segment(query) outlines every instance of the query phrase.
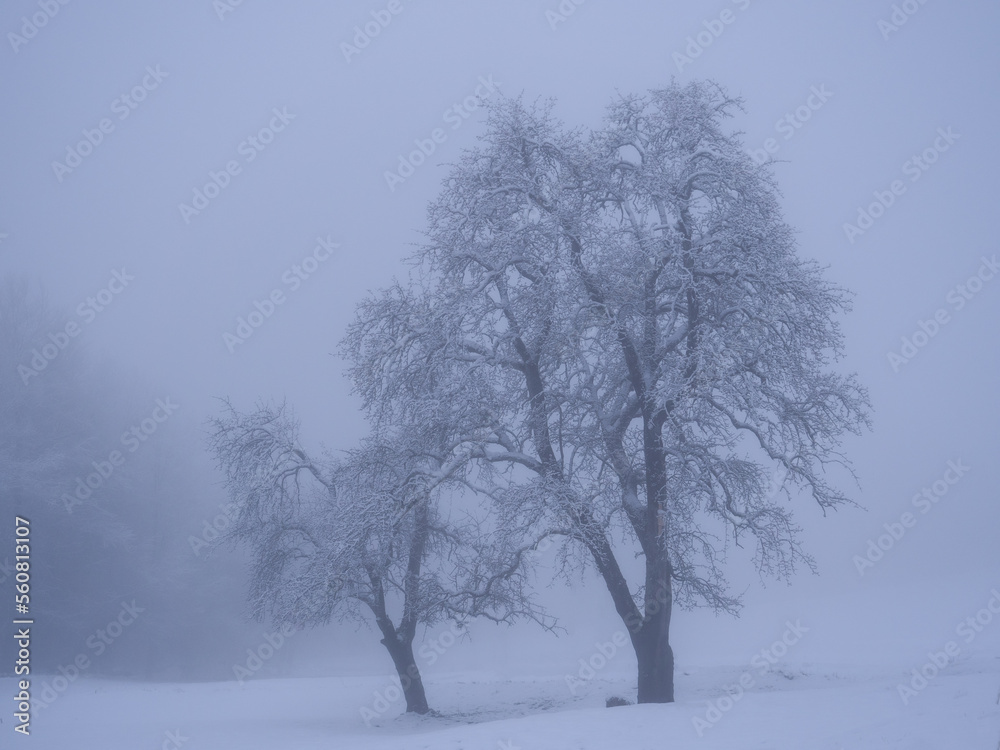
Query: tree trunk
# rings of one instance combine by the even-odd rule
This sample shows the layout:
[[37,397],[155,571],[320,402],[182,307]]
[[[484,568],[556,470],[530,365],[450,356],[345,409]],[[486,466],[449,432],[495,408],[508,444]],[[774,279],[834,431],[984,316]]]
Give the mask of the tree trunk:
[[406,702],[406,713],[426,714],[430,711],[420,673],[414,658],[411,640],[403,642],[397,638],[390,642],[387,638],[382,640],[390,654],[399,677]]
[[654,412],[644,409],[644,460],[646,472],[646,517],[644,527],[639,530],[646,559],[644,618],[634,642],[638,664],[638,703],[666,703],[675,701],[673,683],[674,659],[669,640],[669,630],[672,606],[672,569],[667,548],[667,517],[664,511],[667,495],[667,473],[662,438],[662,429],[667,413],[662,409]]
[[669,629],[672,605],[672,583],[670,566],[665,560],[665,553],[654,554],[656,559],[647,559],[646,587],[647,597],[642,611],[637,607],[629,590],[628,584],[606,539],[599,537],[590,540],[589,546],[599,570],[615,603],[616,610],[628,629],[638,665],[638,703],[666,703],[674,701],[673,677],[674,669],[673,651],[669,643]]
[[415,619],[404,624],[408,626],[396,629],[386,612],[384,593],[381,579],[373,571],[369,570],[375,598],[369,605],[372,609],[378,626],[383,635],[381,642],[387,649],[396,669],[406,701],[406,712],[425,714],[429,712],[427,701],[419,670],[415,661],[412,647],[415,631]]
[[640,629],[632,639],[638,663],[638,703],[668,703],[674,701],[674,656],[669,641],[669,632],[672,598],[669,577],[664,588],[661,584],[658,595],[647,600],[646,615]]

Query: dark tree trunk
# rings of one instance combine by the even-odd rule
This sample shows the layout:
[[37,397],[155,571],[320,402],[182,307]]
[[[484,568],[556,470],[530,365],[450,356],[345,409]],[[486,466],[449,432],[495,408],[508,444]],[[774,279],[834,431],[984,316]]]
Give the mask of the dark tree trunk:
[[406,702],[406,712],[411,712],[419,714],[427,714],[430,710],[427,701],[425,692],[420,673],[414,658],[412,646],[412,641],[401,641],[397,638],[390,642],[386,639],[382,641],[389,652],[399,677]]
[[628,584],[606,539],[599,537],[588,545],[615,604],[617,612],[628,629],[638,663],[638,689],[637,702],[642,703],[666,703],[674,701],[673,677],[674,671],[673,651],[669,643],[669,631],[672,603],[671,571],[668,564],[660,564],[666,555],[647,556],[646,601],[642,611],[637,607],[630,592]]
[[381,641],[389,653],[398,675],[406,702],[406,712],[426,714],[430,711],[420,673],[414,657],[412,645],[415,636],[418,617],[414,601],[418,597],[419,583],[419,574],[427,538],[427,506],[421,506],[416,514],[417,522],[417,531],[410,550],[405,587],[404,612],[399,629],[395,627],[387,613],[382,579],[374,569],[368,570],[375,598],[370,604],[383,637]]
[[[616,324],[615,329],[633,389],[641,405],[643,421],[643,454],[646,477],[646,512],[630,517],[646,558],[646,600],[642,611],[637,607],[609,542],[603,533],[581,535],[581,539],[589,549],[613,599],[617,612],[628,629],[638,662],[638,703],[666,703],[674,701],[674,657],[669,641],[669,629],[672,604],[672,569],[667,548],[663,509],[667,498],[667,476],[662,431],[670,407],[658,407],[648,396],[640,348],[626,329]],[[514,345],[524,364],[523,373],[530,400],[532,432],[542,464],[555,479],[561,480],[562,476],[549,435],[545,402],[545,389],[537,362],[518,335]],[[571,247],[573,263],[579,271],[591,302],[605,310],[606,301],[598,278],[584,268],[582,245],[569,226],[564,224]],[[651,342],[655,337],[657,311],[655,295],[656,277],[654,272],[645,279],[648,316],[652,324],[645,329],[646,338]],[[589,510],[580,509],[577,521],[582,529],[597,527]],[[688,304],[696,303],[689,293]]]
[[637,703],[665,703],[674,701],[674,688],[673,683],[674,659],[669,640],[669,630],[672,606],[672,568],[667,547],[667,517],[665,511],[667,495],[666,466],[662,438],[662,429],[667,413],[662,409],[651,413],[648,407],[643,409],[644,437],[644,461],[646,469],[646,518],[643,533],[646,568],[645,583],[646,598],[643,622],[635,642],[639,670]]
[[674,662],[672,649],[665,637],[658,637],[658,633],[650,633],[649,635],[643,634],[639,641],[639,646],[636,650],[638,665],[638,703],[670,703],[674,701],[674,689],[673,680]]
[[669,630],[671,610],[671,595],[669,578],[665,589],[661,588],[659,594],[647,603],[647,612],[641,627],[633,639],[638,665],[638,703],[668,703],[674,701],[674,656],[669,641]]

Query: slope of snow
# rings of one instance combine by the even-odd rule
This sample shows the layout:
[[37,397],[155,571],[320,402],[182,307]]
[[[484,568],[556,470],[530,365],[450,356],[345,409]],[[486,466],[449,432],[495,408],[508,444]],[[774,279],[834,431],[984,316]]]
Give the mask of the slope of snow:
[[[677,672],[686,696],[675,704],[603,708],[606,696],[634,693],[634,680],[596,677],[570,693],[565,679],[499,680],[487,675],[455,675],[428,680],[428,689],[442,715],[433,717],[404,716],[400,699],[386,706],[376,699],[391,685],[383,678],[254,679],[244,683],[150,684],[80,678],[33,719],[30,746],[117,749],[122,748],[238,748],[245,750],[336,748],[451,750],[590,750],[676,748],[758,748],[762,750],[973,749],[995,750],[1000,740],[1000,658],[979,656],[950,665],[904,706],[896,686],[909,678],[904,670],[847,671],[830,667],[808,666],[754,674],[754,683],[739,699],[727,704],[719,685],[737,685],[747,668],[715,668]],[[14,694],[14,680],[0,680],[4,693]],[[383,712],[366,724],[361,709]],[[1,730],[13,733],[8,714]],[[724,709],[712,716],[709,705]]]

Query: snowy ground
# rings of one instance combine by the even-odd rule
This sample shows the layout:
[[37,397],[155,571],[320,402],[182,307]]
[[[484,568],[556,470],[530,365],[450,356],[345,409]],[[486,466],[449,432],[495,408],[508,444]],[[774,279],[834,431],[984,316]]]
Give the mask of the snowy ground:
[[[150,684],[80,678],[33,720],[31,738],[23,738],[23,746],[113,750],[151,748],[238,748],[242,750],[334,748],[457,750],[578,750],[678,748],[788,750],[864,750],[870,748],[896,748],[900,750],[996,750],[1000,741],[1000,658],[979,654],[948,666],[904,706],[897,685],[908,680],[908,671],[805,665],[789,668],[779,666],[765,674],[750,666],[678,670],[677,687],[682,697],[676,704],[604,708],[606,696],[634,693],[634,682],[626,677],[593,678],[571,693],[564,678],[520,680],[496,679],[484,674],[439,676],[428,680],[428,692],[443,715],[435,717],[406,716],[398,699],[387,707],[377,699],[391,685],[383,678],[253,679],[244,683]],[[741,679],[753,683],[736,702],[720,701],[722,685],[737,685]],[[4,711],[2,732],[13,734],[9,712]],[[15,693],[13,680],[0,680],[4,694]],[[698,731],[695,718],[714,722]],[[709,703],[726,710],[711,715]]]
[[[678,655],[675,704],[604,708],[608,696],[635,697],[635,658],[627,646],[603,662],[599,651],[623,636],[612,612],[567,618],[575,632],[559,638],[526,628],[480,629],[473,642],[457,642],[438,658],[421,660],[429,702],[440,716],[405,716],[397,685],[388,675],[365,677],[372,669],[389,669],[388,659],[369,631],[352,639],[338,630],[332,662],[322,660],[321,644],[335,632],[299,635],[244,682],[148,683],[80,676],[32,719],[30,738],[15,736],[11,700],[0,714],[0,746],[85,750],[294,750],[685,750],[1000,750],[1000,587],[993,569],[957,578],[926,578],[909,587],[886,579],[789,599],[785,590],[757,599],[737,621],[696,610],[676,617],[674,645]],[[279,661],[298,674],[341,674],[335,677],[278,677]],[[53,676],[32,674],[32,691],[39,698]],[[443,629],[425,633],[423,644],[443,643]],[[0,679],[0,695],[16,694],[13,678]],[[915,668],[930,675],[925,685],[913,684]],[[248,644],[233,643],[234,660]],[[931,661],[948,659],[940,671]],[[899,685],[909,686],[905,704]]]

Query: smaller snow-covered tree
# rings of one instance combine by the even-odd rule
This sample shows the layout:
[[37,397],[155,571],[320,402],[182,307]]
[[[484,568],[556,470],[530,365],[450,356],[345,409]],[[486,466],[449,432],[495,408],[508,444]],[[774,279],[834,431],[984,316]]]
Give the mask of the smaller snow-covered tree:
[[253,558],[249,598],[253,617],[301,626],[326,624],[334,618],[375,622],[401,682],[408,712],[428,713],[429,707],[413,647],[418,628],[449,619],[460,624],[477,615],[506,623],[524,615],[546,624],[526,593],[524,569],[490,550],[506,548],[492,544],[486,518],[454,510],[453,495],[473,486],[462,477],[463,457],[436,452],[430,435],[415,430],[367,440],[341,458],[313,459],[298,443],[298,424],[285,405],[260,405],[252,412],[242,415],[227,402],[224,415],[212,421],[211,446],[237,510],[226,538],[247,545]]

